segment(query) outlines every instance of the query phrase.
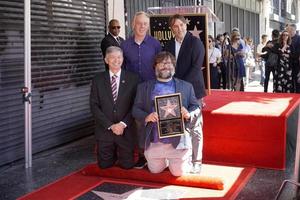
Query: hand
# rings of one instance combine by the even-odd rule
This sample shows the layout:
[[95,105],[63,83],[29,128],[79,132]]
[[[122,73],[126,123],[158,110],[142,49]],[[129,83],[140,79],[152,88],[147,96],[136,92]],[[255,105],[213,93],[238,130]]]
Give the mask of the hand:
[[116,123],[118,124],[113,124],[111,127],[112,132],[117,135],[123,135],[123,134],[125,127],[122,123]]
[[187,120],[189,120],[191,116],[187,109],[185,107],[181,107],[181,114],[182,114],[184,119]]
[[148,115],[145,119],[146,124],[147,123],[150,122],[157,122],[158,120],[158,114],[156,112],[152,112],[152,113]]

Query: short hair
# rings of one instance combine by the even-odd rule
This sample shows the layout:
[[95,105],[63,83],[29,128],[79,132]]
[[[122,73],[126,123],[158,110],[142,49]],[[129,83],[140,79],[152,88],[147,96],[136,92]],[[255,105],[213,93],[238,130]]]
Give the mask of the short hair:
[[153,66],[154,70],[156,66],[159,62],[160,63],[164,60],[170,58],[171,61],[174,67],[175,67],[176,63],[176,60],[174,56],[169,52],[166,51],[162,51],[156,55],[154,59],[154,64]]
[[275,38],[279,38],[280,34],[279,30],[275,29],[272,31],[272,36]]
[[224,35],[222,34],[217,34],[216,39],[219,40],[220,40],[220,38]]
[[208,35],[208,38],[212,40],[213,42],[214,40],[214,39],[212,35]]
[[120,52],[123,56],[123,52],[121,48],[116,46],[111,46],[107,48],[105,52],[105,57],[106,57],[110,54],[114,52]]
[[267,38],[268,36],[269,35],[263,34],[262,33],[261,39]]
[[179,14],[175,14],[169,18],[169,25],[171,28],[174,24],[176,19],[178,19],[184,23],[185,25],[187,23],[185,18],[183,18],[185,17]]
[[287,25],[291,27],[293,27],[296,31],[297,29],[297,25],[293,23]]
[[115,22],[119,23],[120,22],[116,19],[113,19],[109,21],[109,27],[112,27],[112,24]]
[[132,21],[132,25],[136,24],[135,23],[136,18],[141,15],[143,15],[149,19],[150,19],[149,13],[148,15],[147,13],[143,11],[139,11],[137,12],[136,12],[134,16]]

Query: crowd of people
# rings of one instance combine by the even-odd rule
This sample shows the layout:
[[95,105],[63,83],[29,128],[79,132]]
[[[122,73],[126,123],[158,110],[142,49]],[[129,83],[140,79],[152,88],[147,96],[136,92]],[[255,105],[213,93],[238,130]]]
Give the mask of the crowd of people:
[[[150,20],[148,14],[144,12],[137,12],[134,17],[132,23],[133,34],[125,40],[119,36],[121,26],[116,19],[110,20],[108,28],[109,32],[100,44],[106,66],[105,71],[95,75],[92,82],[90,100],[91,110],[96,122],[97,158],[99,168],[109,168],[116,164],[122,168],[127,169],[133,168],[142,169],[147,165],[151,173],[159,173],[168,167],[173,176],[180,176],[186,173],[197,174],[201,173],[203,138],[202,128],[203,122],[201,110],[204,105],[203,99],[206,95],[205,85],[202,70],[203,63],[206,52],[202,41],[187,31],[187,23],[183,15],[176,14],[170,17],[169,26],[174,36],[163,48],[159,41],[149,34]],[[238,28],[234,28],[231,33],[218,34],[215,40],[210,34],[208,38],[208,55],[210,70],[211,89],[228,89],[236,91],[244,91],[245,84],[249,84],[252,77],[252,72],[255,67],[259,67],[261,74],[261,83],[267,91],[270,74],[272,71],[274,79],[274,92],[299,92],[300,86],[299,59],[300,40],[297,34],[295,25],[291,24],[282,32],[273,29],[272,40],[267,41],[267,35],[262,35],[261,42],[254,52],[254,45],[251,37],[242,38]],[[170,94],[181,93],[182,105],[180,111],[185,127],[183,135],[177,135],[167,138],[159,138],[158,130],[159,115],[155,107],[155,97]],[[134,149],[138,149],[138,160],[134,159]],[[173,112],[169,110],[165,115]]]
[[268,42],[268,37],[266,34],[262,34],[260,43],[256,46],[253,43],[253,39],[248,36],[242,38],[238,28],[233,28],[231,33],[218,34],[215,39],[211,36],[208,37],[209,47],[208,55],[210,64],[211,88],[214,89],[227,89],[237,91],[244,91],[244,87],[253,79],[253,71],[258,69],[260,73],[260,83],[264,88],[264,92],[268,92],[270,73],[273,77],[273,89],[270,91],[277,93],[300,93],[300,68],[299,64],[300,46],[300,37],[296,31],[297,29],[295,24],[287,24],[284,30],[280,31],[275,29],[272,32],[272,38]]

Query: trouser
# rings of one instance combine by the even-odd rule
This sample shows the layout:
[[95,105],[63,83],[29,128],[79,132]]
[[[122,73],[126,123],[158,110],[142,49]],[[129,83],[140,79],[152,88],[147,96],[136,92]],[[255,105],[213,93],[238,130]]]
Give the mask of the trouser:
[[265,69],[265,62],[263,61],[259,64],[260,76],[260,83],[261,85],[264,84],[265,80],[265,71],[264,73]]
[[[219,75],[219,82],[220,86],[221,86],[221,84],[222,82],[222,89],[226,89],[226,67],[225,63],[222,62],[219,64],[220,66],[221,73]],[[220,88],[221,88],[221,87],[218,87]]]
[[213,64],[210,64],[210,75],[211,89],[219,89],[219,81],[218,74],[218,70],[217,66],[213,66]]
[[[200,113],[199,117],[196,119],[197,121],[194,126],[190,129],[190,133],[192,140],[192,162],[195,163],[200,163],[202,162],[202,158],[203,140],[203,129],[202,131],[203,124],[203,120],[202,113]],[[199,106],[202,107],[202,105]]]
[[264,92],[268,92],[268,85],[270,77],[271,71],[274,79],[274,67],[270,66],[265,66],[265,72],[264,87]]
[[146,151],[145,149],[145,156],[147,160],[148,165],[148,169],[149,169],[151,173],[159,173],[163,171],[168,166],[170,171],[173,176],[180,176],[184,174],[185,172],[189,172],[191,167],[190,163],[191,151],[190,149],[176,149],[171,145],[173,144],[168,144],[157,142],[159,143],[150,143],[150,145]]

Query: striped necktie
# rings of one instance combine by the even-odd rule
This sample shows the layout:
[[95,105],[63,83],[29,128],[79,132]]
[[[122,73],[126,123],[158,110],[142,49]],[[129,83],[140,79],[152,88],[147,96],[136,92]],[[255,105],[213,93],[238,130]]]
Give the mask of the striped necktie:
[[117,96],[117,75],[113,75],[111,79],[111,82],[112,94],[114,102],[116,102]]

